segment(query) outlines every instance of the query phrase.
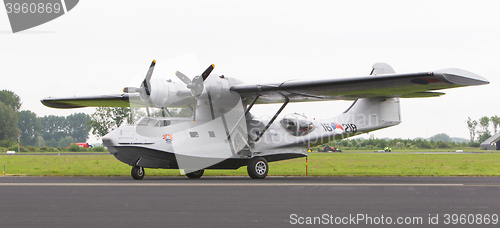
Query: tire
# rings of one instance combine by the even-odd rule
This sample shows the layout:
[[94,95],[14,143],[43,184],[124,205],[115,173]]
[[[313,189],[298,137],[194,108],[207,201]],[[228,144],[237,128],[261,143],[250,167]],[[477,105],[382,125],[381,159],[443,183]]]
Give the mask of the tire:
[[202,177],[202,176],[204,173],[204,169],[202,169],[200,170],[191,172],[186,174],[186,175],[188,178],[197,179],[201,177]]
[[134,166],[131,171],[131,176],[132,174],[133,179],[138,180],[144,179],[143,178],[145,174],[144,169],[145,168],[138,166]]
[[267,176],[269,168],[268,165],[267,161],[262,157],[254,157],[248,162],[247,169],[248,175],[253,179],[263,179]]

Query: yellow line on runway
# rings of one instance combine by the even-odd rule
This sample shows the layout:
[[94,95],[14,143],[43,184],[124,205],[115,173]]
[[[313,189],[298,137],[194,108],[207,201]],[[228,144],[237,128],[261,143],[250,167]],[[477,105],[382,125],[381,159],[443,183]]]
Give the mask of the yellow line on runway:
[[102,187],[129,187],[138,186],[145,187],[168,186],[183,186],[187,187],[191,186],[200,187],[217,187],[221,186],[234,187],[259,186],[266,187],[293,186],[315,186],[338,187],[348,186],[355,187],[374,187],[378,186],[385,187],[418,187],[441,186],[447,187],[448,186],[500,186],[500,185],[475,185],[453,184],[386,184],[382,183],[378,184],[363,183],[357,184],[329,183],[0,183],[0,187],[3,186],[63,186],[74,187],[72,186],[81,187],[87,186]]

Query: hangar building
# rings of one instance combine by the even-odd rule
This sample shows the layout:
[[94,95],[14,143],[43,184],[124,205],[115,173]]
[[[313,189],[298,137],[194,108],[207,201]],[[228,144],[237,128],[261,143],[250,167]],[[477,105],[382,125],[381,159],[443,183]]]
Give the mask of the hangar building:
[[480,144],[481,148],[488,150],[500,150],[500,132],[499,132],[483,142],[483,143]]

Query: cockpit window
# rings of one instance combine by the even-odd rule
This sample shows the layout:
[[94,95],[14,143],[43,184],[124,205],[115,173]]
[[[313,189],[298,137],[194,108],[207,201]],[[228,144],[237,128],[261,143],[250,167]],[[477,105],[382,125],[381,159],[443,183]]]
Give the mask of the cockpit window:
[[294,114],[290,114],[284,117],[281,121],[281,125],[291,134],[295,136],[301,136],[306,135],[313,131],[314,130],[314,126],[312,122],[308,120],[305,116],[296,113]]
[[158,119],[149,117],[143,117],[138,123],[138,125],[146,126],[163,127],[171,125],[171,121],[169,120]]
[[149,126],[147,125],[152,126],[156,123],[157,119],[153,118],[145,117],[141,119],[138,123],[138,125]]
[[163,127],[167,126],[171,124],[171,121],[169,120],[160,120],[156,122],[154,126],[157,127]]

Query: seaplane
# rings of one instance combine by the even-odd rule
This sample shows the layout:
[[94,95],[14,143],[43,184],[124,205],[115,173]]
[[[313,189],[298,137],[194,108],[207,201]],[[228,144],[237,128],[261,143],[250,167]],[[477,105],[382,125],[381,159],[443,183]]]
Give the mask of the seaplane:
[[[476,74],[456,68],[450,68],[427,72],[396,74],[392,67],[385,63],[374,63],[370,75],[358,77],[314,80],[289,80],[277,83],[261,84],[246,84],[237,79],[213,73],[214,65],[210,65],[205,71],[191,79],[179,71],[174,73],[179,80],[152,78],[153,70],[157,62],[153,60],[140,87],[125,87],[122,93],[94,96],[78,96],[62,98],[47,97],[41,100],[44,105],[53,108],[66,109],[88,107],[143,107],[148,114],[132,125],[123,125],[112,131],[102,138],[103,143],[118,160],[131,166],[131,175],[133,179],[140,180],[145,176],[144,168],[161,169],[180,169],[188,178],[201,178],[205,169],[237,169],[246,165],[248,174],[253,179],[262,179],[267,176],[269,169],[268,163],[307,156],[310,148],[335,139],[341,139],[401,124],[400,98],[416,98],[437,97],[445,94],[441,90],[454,88],[489,84],[488,80]],[[293,113],[278,118],[289,102],[328,101],[333,100],[348,100],[353,102],[348,109],[338,115],[321,119],[309,118],[301,114]],[[253,106],[271,103],[282,104],[272,117],[265,119],[255,117],[250,112]],[[193,113],[191,117],[172,117],[168,109],[189,107]],[[164,115],[158,117],[151,115],[149,108],[163,109]]]

